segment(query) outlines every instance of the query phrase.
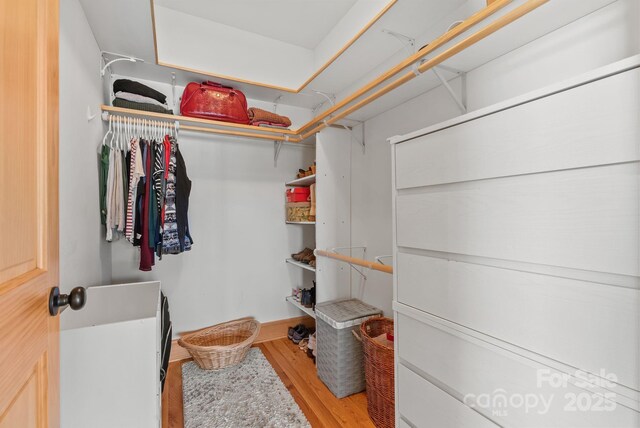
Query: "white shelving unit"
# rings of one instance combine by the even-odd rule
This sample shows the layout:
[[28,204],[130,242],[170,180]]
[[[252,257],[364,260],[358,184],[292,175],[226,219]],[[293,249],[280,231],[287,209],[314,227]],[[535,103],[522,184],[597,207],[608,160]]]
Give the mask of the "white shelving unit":
[[291,303],[293,305],[304,312],[308,315],[315,319],[316,318],[314,310],[312,308],[308,308],[304,306],[297,300],[292,296],[287,296],[289,297],[286,297],[287,302]]
[[288,263],[310,271],[314,272],[317,270],[312,266],[311,266],[308,264],[297,261],[291,258],[285,260]]
[[316,174],[304,177],[285,183],[286,188],[287,187],[307,187],[315,183],[316,181]]
[[[285,183],[285,187],[291,188],[292,187],[308,187],[316,183],[316,174],[296,179]],[[297,300],[293,296],[289,296],[285,299],[291,304],[315,319],[315,312],[310,308],[305,307]],[[293,265],[304,270],[316,273],[316,269],[310,265],[297,261],[292,258],[289,258],[284,261],[289,264]],[[298,222],[286,221],[286,224],[301,225],[315,225],[317,223],[314,221]],[[306,284],[302,286],[304,288],[308,287]]]

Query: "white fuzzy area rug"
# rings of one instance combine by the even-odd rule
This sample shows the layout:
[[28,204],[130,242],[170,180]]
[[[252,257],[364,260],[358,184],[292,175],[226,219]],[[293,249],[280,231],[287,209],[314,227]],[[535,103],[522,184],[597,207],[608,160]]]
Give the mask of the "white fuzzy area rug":
[[184,424],[185,428],[235,428],[270,427],[275,428],[310,427],[309,423],[299,407],[259,348],[251,348],[244,361],[239,365],[215,371],[201,370],[194,361],[182,365]]

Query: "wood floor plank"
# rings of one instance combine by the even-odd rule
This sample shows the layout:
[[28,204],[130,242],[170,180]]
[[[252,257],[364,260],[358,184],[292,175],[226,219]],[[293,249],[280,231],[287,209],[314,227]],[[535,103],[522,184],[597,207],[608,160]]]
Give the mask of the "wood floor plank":
[[285,339],[269,342],[273,346],[279,351],[284,358],[283,368],[288,375],[287,369],[302,373],[300,384],[295,385],[300,389],[307,389],[313,392],[319,404],[328,409],[337,426],[358,427],[374,427],[366,414],[363,418],[363,414],[352,407],[353,401],[348,397],[341,399],[336,398],[318,377],[315,366],[309,358],[294,345],[289,341]]
[[284,354],[281,351],[276,345],[277,341],[264,343],[265,346],[274,357],[277,365],[281,367],[284,372],[288,374],[293,384],[305,400],[309,404],[320,421],[320,426],[325,427],[340,427],[341,425],[332,413],[330,408],[326,407],[324,402],[320,399],[317,389],[316,391],[310,381],[312,377],[302,370],[296,370],[296,366],[294,358],[295,354],[289,351]]
[[[372,428],[374,426],[368,416],[366,406],[366,394],[362,393],[341,399],[336,398],[318,377],[314,363],[306,354],[290,341],[286,338],[265,342],[255,345],[261,350],[304,413],[313,428],[354,427]],[[184,428],[182,390],[182,363],[187,361],[177,361],[170,364],[163,399],[163,406],[168,406],[168,415],[163,411],[163,428]]]
[[165,387],[168,393],[169,407],[168,424],[166,428],[184,428],[183,407],[182,382],[182,364],[191,360],[185,360],[172,363],[169,365]]

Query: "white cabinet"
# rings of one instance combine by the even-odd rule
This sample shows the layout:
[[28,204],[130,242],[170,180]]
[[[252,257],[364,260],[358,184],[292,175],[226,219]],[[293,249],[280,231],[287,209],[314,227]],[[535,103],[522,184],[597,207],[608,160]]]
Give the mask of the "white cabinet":
[[160,358],[161,329],[160,322],[160,282],[146,282],[87,288],[86,306],[78,311],[66,310],[61,314],[60,351],[60,375],[61,427],[68,428],[147,428],[157,428],[161,425]]
[[[640,425],[640,197],[640,56],[572,80],[408,135],[393,138],[394,180],[394,308],[396,324],[397,417],[412,426],[477,426],[492,425],[519,427],[635,427]],[[519,406],[520,400],[537,401],[534,407]]]

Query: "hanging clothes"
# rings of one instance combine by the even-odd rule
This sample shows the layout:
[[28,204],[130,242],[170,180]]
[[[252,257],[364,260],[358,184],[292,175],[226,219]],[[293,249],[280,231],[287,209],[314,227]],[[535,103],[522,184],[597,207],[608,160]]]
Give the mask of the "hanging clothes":
[[103,143],[99,157],[99,181],[100,203],[100,208],[101,224],[106,226],[107,208],[107,186],[109,167],[109,163],[110,147]]
[[[116,119],[116,127],[114,131],[110,127],[99,154],[100,216],[106,230],[105,239],[110,242],[121,236],[128,242],[140,249],[139,270],[144,271],[151,271],[156,262],[156,255],[160,261],[164,254],[178,254],[191,249],[193,242],[189,228],[188,211],[191,182],[187,174],[185,161],[179,149],[176,136],[165,135],[161,138],[153,138],[133,137],[131,124],[122,125],[121,119]],[[138,129],[148,135],[158,135],[153,123],[146,123]],[[111,143],[106,143],[107,136],[113,131]]]
[[127,204],[127,213],[125,233],[125,237],[129,242],[134,243],[134,229],[136,218],[136,202],[137,198],[138,184],[141,178],[144,177],[144,167],[142,161],[142,153],[140,153],[139,147],[140,141],[135,137],[131,142],[130,158],[129,165],[129,184]]
[[115,227],[116,220],[115,201],[114,195],[115,189],[116,164],[115,159],[116,159],[115,150],[110,150],[108,163],[107,184],[106,189],[107,193],[106,200],[106,218],[105,222],[106,232],[106,240],[110,242],[113,238],[113,230]]
[[178,146],[176,145],[176,221],[178,229],[178,236],[181,252],[190,250],[193,242],[189,229],[188,216],[188,210],[190,193],[192,184],[187,174],[186,165]]
[[[144,190],[144,198],[142,202],[141,221],[141,235],[140,252],[141,250],[139,269],[142,271],[150,271],[155,262],[154,259],[154,254],[150,247],[149,234],[149,216],[150,212],[149,208],[151,197],[150,199],[151,187],[151,175],[146,174],[144,179],[145,183]],[[151,160],[153,143],[149,141],[146,145],[145,162],[145,171],[150,171],[152,164]]]
[[178,228],[176,216],[176,157],[177,145],[174,137],[167,138],[170,144],[169,159],[169,164],[167,171],[164,218],[163,235],[163,245],[162,250],[163,254],[179,254],[181,250],[178,234]]

